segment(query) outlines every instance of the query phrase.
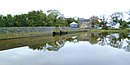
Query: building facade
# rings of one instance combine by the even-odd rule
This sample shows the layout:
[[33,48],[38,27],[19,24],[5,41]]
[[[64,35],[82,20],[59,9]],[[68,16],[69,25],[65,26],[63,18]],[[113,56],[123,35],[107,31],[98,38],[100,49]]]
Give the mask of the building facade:
[[92,27],[91,19],[86,19],[82,18],[79,20],[80,26],[79,24],[80,28],[84,28],[91,29]]

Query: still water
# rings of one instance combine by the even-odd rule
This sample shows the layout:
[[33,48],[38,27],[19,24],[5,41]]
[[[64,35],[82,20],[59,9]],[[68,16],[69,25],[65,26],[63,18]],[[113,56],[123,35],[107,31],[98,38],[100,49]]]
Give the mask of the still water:
[[130,65],[130,34],[128,33],[74,33],[76,34],[71,34],[59,36],[43,36],[37,37],[27,38],[4,40],[0,40],[0,65]]

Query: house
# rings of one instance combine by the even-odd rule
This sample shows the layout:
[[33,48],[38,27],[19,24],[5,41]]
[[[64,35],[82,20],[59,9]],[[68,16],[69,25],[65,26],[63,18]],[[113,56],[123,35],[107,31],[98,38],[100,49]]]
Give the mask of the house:
[[86,19],[83,18],[79,19],[80,26],[79,24],[80,28],[88,28],[88,29],[92,28],[91,20],[90,19]]
[[119,23],[111,22],[107,23],[109,24],[105,24],[110,28],[114,28],[115,29],[120,27],[120,24]]
[[128,24],[128,28],[130,28],[130,24]]
[[73,22],[71,23],[70,24],[70,28],[77,28],[78,26],[78,24],[74,22]]

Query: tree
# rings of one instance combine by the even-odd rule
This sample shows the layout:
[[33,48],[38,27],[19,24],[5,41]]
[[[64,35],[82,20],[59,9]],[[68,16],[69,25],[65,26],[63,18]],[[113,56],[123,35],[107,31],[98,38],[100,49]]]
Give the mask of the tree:
[[101,28],[104,29],[108,29],[108,27],[106,25],[109,18],[109,16],[107,17],[106,15],[102,15],[100,18],[101,23],[100,21],[99,26],[103,27]]
[[3,17],[5,16],[1,15],[0,16],[0,27],[4,27],[5,25],[5,23],[3,21]]
[[[126,14],[130,16],[130,10],[127,12],[125,12]],[[129,22],[130,21],[130,17],[128,17]]]
[[122,20],[120,20],[120,28],[123,29],[129,28],[128,27],[128,23],[126,21]]
[[41,11],[32,11],[28,13],[28,20],[29,26],[42,26],[46,25],[45,18],[46,20],[46,14],[45,14]]
[[47,22],[46,26],[54,26],[53,22],[54,20],[54,18],[49,15],[46,17],[46,24]]
[[67,26],[71,25],[69,24],[73,22],[79,23],[78,20],[73,19],[75,18],[65,18],[66,24],[67,22],[66,26]]
[[54,9],[55,10],[48,10],[47,13],[55,17],[56,18],[62,16],[62,15],[59,11]]
[[13,27],[14,25],[14,19],[12,15],[11,14],[7,14],[6,18],[7,16],[7,26],[9,27]]
[[93,16],[90,18],[92,23],[92,28],[96,27],[94,26],[98,24],[99,24],[99,18],[97,16]]
[[15,22],[14,26],[18,27],[22,27],[29,26],[29,23],[27,22],[28,18],[27,20],[27,14],[23,14],[19,15],[15,15],[14,18],[14,24]]
[[120,23],[119,20],[123,19],[123,13],[121,12],[117,12],[113,13],[110,17],[111,17],[111,21],[115,22],[116,23]]
[[55,10],[49,10],[47,11],[49,19],[48,17],[48,19],[50,21],[46,21],[52,25],[50,26],[57,26],[55,27],[60,26],[66,26],[67,24],[65,20],[64,19],[64,15],[59,12],[60,11],[53,9]]
[[60,18],[61,13],[57,10],[53,9],[55,10],[48,10],[47,12],[49,15],[50,16],[54,18],[54,20],[52,21],[56,22],[56,20],[59,16]]
[[112,14],[111,17],[111,21],[117,23],[121,24],[120,25],[120,28],[123,29],[127,28],[128,26],[127,22],[124,20],[123,21],[124,14],[121,12],[116,12]]
[[67,24],[67,22],[66,21],[61,18],[63,17],[60,17],[57,19],[56,26],[66,26]]
[[130,25],[130,10],[127,12],[125,12],[129,15],[128,20],[129,20],[128,25]]
[[65,19],[63,14],[62,14],[57,10],[48,10],[48,14],[49,13],[47,16],[44,12],[43,14],[43,11],[39,10],[40,11],[31,11],[26,14],[15,15],[13,16],[10,14],[9,14],[6,16],[0,15],[0,27],[26,27],[31,26],[29,27],[44,26],[67,26],[67,21]]

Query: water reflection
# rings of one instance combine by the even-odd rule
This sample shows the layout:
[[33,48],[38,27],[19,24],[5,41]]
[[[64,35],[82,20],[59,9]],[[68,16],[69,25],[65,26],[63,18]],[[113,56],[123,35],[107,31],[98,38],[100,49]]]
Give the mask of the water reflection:
[[65,35],[59,36],[44,36],[38,37],[26,38],[5,40],[0,40],[0,51],[11,49],[21,47],[27,46],[31,49],[35,50],[50,51],[57,51],[63,47],[64,47],[65,43],[67,42],[71,42],[76,43],[80,41],[87,41],[92,45],[110,46],[113,48],[123,49],[128,52],[130,52],[130,36],[129,36],[130,34],[126,33],[98,33],[94,32],[92,33],[88,33],[84,32],[86,33],[78,33]]
[[128,37],[128,34],[124,33],[116,33],[110,34],[106,33],[104,36],[101,34],[100,33],[99,38],[100,38],[97,44],[104,46],[104,45],[108,45],[114,48],[122,49],[126,49],[124,50],[130,52],[129,48],[130,48],[129,46],[130,42],[129,44],[130,39],[129,41],[130,37]]

